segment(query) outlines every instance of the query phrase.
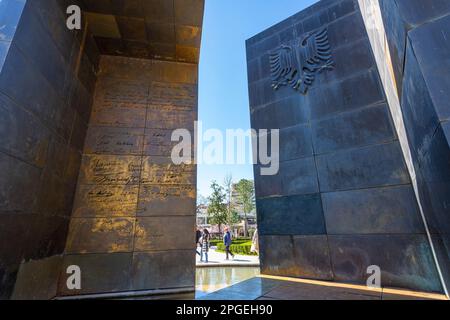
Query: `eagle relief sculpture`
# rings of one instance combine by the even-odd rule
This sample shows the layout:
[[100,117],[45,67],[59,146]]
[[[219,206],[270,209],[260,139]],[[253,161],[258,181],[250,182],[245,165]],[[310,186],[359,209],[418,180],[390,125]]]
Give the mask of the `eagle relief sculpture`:
[[326,70],[334,70],[334,64],[331,52],[331,47],[329,43],[327,30],[326,28],[319,31],[307,34],[301,40],[297,40],[288,45],[284,44],[274,52],[270,54],[270,62],[272,82],[272,87],[276,90],[283,86],[290,86],[294,89],[305,95],[313,84],[315,80],[316,74],[320,73]]

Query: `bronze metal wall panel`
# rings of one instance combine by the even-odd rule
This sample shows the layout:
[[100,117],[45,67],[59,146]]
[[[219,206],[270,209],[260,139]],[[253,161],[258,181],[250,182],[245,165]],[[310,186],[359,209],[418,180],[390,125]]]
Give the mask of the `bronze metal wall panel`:
[[145,129],[144,146],[144,154],[149,156],[170,157],[172,152],[173,147],[178,143],[176,142],[172,142],[171,138],[173,130],[167,129]]
[[192,249],[192,243],[195,243],[195,239],[194,234],[190,235],[186,235],[186,228],[191,225],[195,225],[195,216],[179,217],[168,217],[141,217],[137,219],[135,237],[135,250],[139,252],[154,251],[183,250],[187,250]]
[[[114,259],[124,252],[132,254],[132,262],[126,268],[123,282],[117,284],[109,283],[104,279],[95,280],[88,275],[89,293],[117,293],[121,291],[146,290],[182,287],[194,287],[194,239],[192,231],[195,225],[196,179],[196,165],[174,165],[170,157],[174,144],[171,140],[172,130],[180,128],[193,128],[197,117],[197,66],[177,63],[168,63],[130,58],[102,56],[91,118],[88,129],[66,249],[66,254],[83,264],[83,273],[98,272],[100,267],[107,268],[105,274],[113,274],[116,267],[100,263],[102,259]],[[174,252],[181,251],[185,263],[181,265],[174,261]],[[71,293],[61,287],[67,277],[63,276],[60,283],[61,294],[67,295],[84,293],[75,291]],[[96,259],[87,259],[87,255],[96,254]]]
[[155,59],[191,63],[196,64],[199,60],[199,51],[203,18],[204,0],[118,0],[109,1],[89,0],[82,0],[83,8],[86,12],[86,17],[92,28],[94,36],[102,54],[121,56],[126,56],[145,59]]
[[80,290],[67,290],[66,281],[60,281],[58,285],[58,295],[63,296],[104,293],[105,292],[121,292],[130,290],[130,274],[129,267],[132,262],[132,253],[112,253],[110,254],[64,255],[61,271],[61,278],[67,277],[66,271],[68,266],[75,265],[79,266],[81,270],[90,270],[83,275],[82,286]]
[[191,289],[195,279],[195,259],[192,258],[192,249],[188,250],[180,251],[154,252],[144,252],[134,253],[133,258],[131,276],[133,289],[138,290],[148,290],[148,288],[170,288]]
[[94,185],[83,185],[78,190],[74,205],[73,216],[78,217],[132,217],[136,215],[136,206],[138,201],[139,189],[139,185],[118,185],[114,186]]
[[[69,235],[66,244],[66,254],[85,253],[102,253],[125,252],[131,252],[133,245],[133,236],[135,219],[130,218],[72,218],[69,231]],[[89,273],[89,270],[84,271]]]
[[[0,249],[0,298],[10,298],[18,273],[19,277],[14,297],[49,298],[54,296],[53,282],[49,283],[49,277],[59,277],[54,264],[59,260],[51,258],[63,253],[80,165],[82,151],[92,104],[92,85],[96,78],[98,51],[86,44],[91,40],[89,34],[83,39],[82,32],[69,31],[66,26],[66,8],[62,2],[54,0],[38,1],[8,0],[1,3],[0,24],[4,25],[0,42],[10,41],[8,56],[0,56],[0,125],[1,129],[0,154],[0,163],[2,175],[0,179],[0,225],[7,227],[10,232],[2,232],[1,242],[10,244]],[[48,266],[52,275],[33,270],[33,266]],[[28,282],[33,286],[27,293],[24,284]],[[20,22],[13,24],[16,13],[21,17]]]
[[104,154],[127,155],[140,155],[144,141],[144,128],[127,128],[105,127],[91,127],[88,132],[84,152],[87,154]]
[[175,216],[192,215],[192,212],[195,211],[195,198],[196,192],[195,185],[157,185],[153,184],[140,186],[140,192],[137,216],[151,216],[168,215]]
[[148,84],[139,82],[130,81],[126,81],[119,79],[113,79],[104,81],[98,82],[95,94],[94,105],[90,123],[100,126],[122,127],[135,128],[144,128],[148,95]]
[[[20,277],[14,298],[51,298],[55,293],[51,274],[32,271],[35,266],[49,269],[53,275],[60,264],[62,279],[68,264],[76,264],[91,271],[84,274],[84,290],[69,293],[63,280],[59,284],[59,294],[66,295],[126,291],[139,286],[130,278],[134,251],[136,215],[153,218],[176,216],[190,237],[193,227],[191,219],[195,214],[195,168],[188,168],[187,173],[168,166],[167,178],[163,178],[164,164],[143,176],[143,163],[152,163],[149,157],[169,158],[171,148],[170,131],[178,126],[192,128],[197,116],[197,74],[204,0],[192,0],[185,11],[185,3],[176,1],[3,0],[0,5],[0,108],[0,208],[1,244],[15,244],[10,246],[0,245],[0,298],[10,298],[18,273]],[[66,26],[66,8],[71,4],[80,5],[85,11],[84,21],[89,21],[89,26],[81,31],[69,31]],[[150,43],[148,38],[168,31],[171,35],[159,43]],[[193,267],[185,268],[189,285],[193,287]],[[151,119],[155,114],[165,120],[162,127]],[[161,281],[143,285],[150,289],[161,286]],[[171,62],[136,59],[132,57],[165,59]],[[63,253],[67,239],[67,253],[63,260],[55,257]],[[100,51],[124,57],[100,56]],[[33,287],[28,293],[25,285],[29,280]],[[161,262],[172,263],[170,259],[161,258]],[[181,180],[172,176],[182,172]],[[146,276],[143,268],[138,277]]]
[[164,157],[143,157],[141,183],[147,185],[151,184],[172,185],[191,185],[195,184],[196,178],[196,165],[186,165],[188,164],[177,165],[173,164],[172,159]]
[[80,172],[79,181],[79,185],[87,184],[90,185],[123,185],[138,184],[140,175],[141,157],[137,156],[95,155],[84,155]]

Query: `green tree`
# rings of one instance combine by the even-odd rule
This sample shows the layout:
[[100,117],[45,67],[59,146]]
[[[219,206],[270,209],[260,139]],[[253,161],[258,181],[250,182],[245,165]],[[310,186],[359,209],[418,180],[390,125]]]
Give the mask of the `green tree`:
[[227,206],[225,201],[226,199],[226,195],[222,186],[218,185],[216,181],[212,181],[211,188],[212,192],[208,200],[209,203],[208,208],[208,215],[211,223],[219,225],[219,232],[221,232],[221,226],[227,223]]
[[237,211],[233,209],[229,217],[228,223],[229,225],[233,225],[237,224],[241,222],[241,219],[239,214],[238,211]]
[[254,182],[251,180],[242,179],[235,185],[235,189],[237,193],[237,198],[238,202],[242,207],[244,215],[244,233],[247,238],[248,235],[248,228],[247,215],[252,212],[255,208],[255,197]]

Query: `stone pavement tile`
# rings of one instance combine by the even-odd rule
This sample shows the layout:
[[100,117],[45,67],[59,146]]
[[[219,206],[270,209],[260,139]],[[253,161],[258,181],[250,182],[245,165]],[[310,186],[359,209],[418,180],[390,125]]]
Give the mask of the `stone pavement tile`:
[[256,277],[242,282],[232,286],[225,290],[232,292],[244,293],[248,293],[254,295],[262,296],[271,291],[282,284],[284,282],[275,280]]
[[269,292],[283,283],[280,281],[269,279],[264,279],[256,277],[218,291],[208,295],[204,296],[198,294],[199,300],[255,300],[263,296],[264,294]]
[[205,300],[222,301],[226,300],[231,301],[235,300],[252,301],[257,299],[261,296],[259,294],[252,292],[241,292],[241,293],[234,291],[226,289],[224,289],[219,291],[200,298],[197,300]]
[[195,295],[195,299],[198,300],[199,300],[205,297],[210,294],[212,293],[205,292],[200,290],[196,290]]
[[381,300],[381,293],[347,288],[341,288],[298,283],[288,283],[278,287],[264,295],[264,297],[282,300]]
[[333,283],[328,284],[324,283],[307,283],[292,281],[256,277],[208,295],[199,296],[199,300],[296,300],[430,300],[441,299],[446,300],[445,296],[436,294],[431,294],[390,289],[377,290],[366,290],[346,285],[339,286],[339,284]]
[[418,292],[414,292],[396,289],[391,289],[385,288],[387,289],[383,289],[382,296],[382,300],[420,300],[424,301],[425,300],[448,300],[448,299],[445,295],[439,294],[428,293]]
[[433,300],[435,299],[422,297],[412,296],[403,295],[393,294],[387,294],[383,293],[382,298],[382,300],[401,300],[399,301],[406,300],[423,300]]

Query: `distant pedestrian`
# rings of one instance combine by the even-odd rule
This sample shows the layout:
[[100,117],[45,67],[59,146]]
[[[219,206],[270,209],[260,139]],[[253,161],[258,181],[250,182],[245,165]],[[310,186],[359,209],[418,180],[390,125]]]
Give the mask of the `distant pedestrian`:
[[[210,244],[210,234],[208,230],[206,228],[203,232],[203,234],[200,240],[201,248],[201,262],[205,262],[208,263],[208,255]],[[203,260],[203,257],[205,257],[205,260]]]
[[233,260],[235,256],[234,255],[231,251],[230,248],[232,244],[232,237],[228,227],[226,227],[224,231],[225,231],[224,238],[223,237],[224,244],[226,251],[226,260],[229,260],[229,256],[230,254]]
[[200,228],[196,228],[196,250],[197,256],[198,254],[201,258],[201,254],[197,249],[200,243],[200,240],[202,236],[202,232],[198,229]]
[[252,241],[251,252],[254,253],[259,254],[259,245],[258,230],[256,229],[253,235]]

